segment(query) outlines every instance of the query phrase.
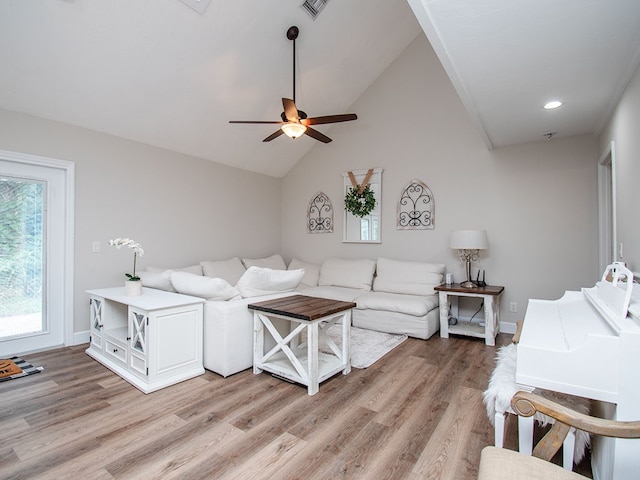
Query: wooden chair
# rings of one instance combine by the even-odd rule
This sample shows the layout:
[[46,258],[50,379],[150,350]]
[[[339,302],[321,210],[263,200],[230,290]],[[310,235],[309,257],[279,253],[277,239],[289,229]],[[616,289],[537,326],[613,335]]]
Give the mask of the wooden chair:
[[478,480],[515,480],[519,479],[536,480],[574,480],[587,478],[549,462],[562,446],[565,437],[572,427],[598,435],[622,438],[640,438],[640,422],[622,422],[597,418],[582,414],[533,393],[520,391],[515,394],[511,402],[512,409],[520,416],[533,416],[537,411],[552,417],[556,420],[549,431],[535,447],[531,457],[514,451],[490,446],[482,449]]

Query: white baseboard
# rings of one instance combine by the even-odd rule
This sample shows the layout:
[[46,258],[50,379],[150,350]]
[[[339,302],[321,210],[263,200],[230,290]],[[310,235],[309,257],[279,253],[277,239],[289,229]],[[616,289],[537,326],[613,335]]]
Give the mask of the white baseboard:
[[74,332],[72,342],[72,344],[68,346],[74,345],[78,345],[86,343],[89,343],[90,339],[90,331],[88,330],[86,331],[78,332]]
[[500,322],[499,331],[501,333],[511,334],[515,334],[516,332],[517,326],[515,323],[505,322]]

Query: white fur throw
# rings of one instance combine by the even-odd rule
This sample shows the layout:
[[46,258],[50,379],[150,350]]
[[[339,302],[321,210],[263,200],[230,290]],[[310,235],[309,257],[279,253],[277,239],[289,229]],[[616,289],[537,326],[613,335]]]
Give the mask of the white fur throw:
[[[494,424],[495,412],[503,412],[514,413],[510,406],[511,399],[516,392],[520,390],[517,385],[515,379],[517,358],[517,345],[512,343],[498,349],[495,368],[490,379],[487,390],[483,393],[483,399],[486,406],[487,414],[492,425]],[[535,393],[584,414],[590,414],[590,401],[583,398],[540,389],[536,389]],[[590,436],[587,432],[576,430],[576,437],[574,453],[574,462],[579,463],[584,456],[585,449],[590,445]],[[554,422],[554,419],[537,412],[534,417],[537,422],[543,426]]]

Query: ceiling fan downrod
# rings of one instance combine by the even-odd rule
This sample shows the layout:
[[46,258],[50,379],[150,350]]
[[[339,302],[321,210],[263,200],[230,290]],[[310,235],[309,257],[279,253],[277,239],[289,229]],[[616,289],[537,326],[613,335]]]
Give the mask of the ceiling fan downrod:
[[296,46],[295,48],[296,43],[295,41],[299,34],[299,30],[297,26],[291,26],[287,31],[287,38],[293,42],[293,100],[295,104],[296,98]]

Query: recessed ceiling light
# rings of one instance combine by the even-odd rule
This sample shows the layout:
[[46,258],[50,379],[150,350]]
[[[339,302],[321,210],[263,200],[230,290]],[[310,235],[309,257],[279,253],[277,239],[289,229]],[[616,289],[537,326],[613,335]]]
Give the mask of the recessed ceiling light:
[[562,103],[561,101],[550,101],[544,105],[544,109],[554,109],[559,107],[563,104]]

